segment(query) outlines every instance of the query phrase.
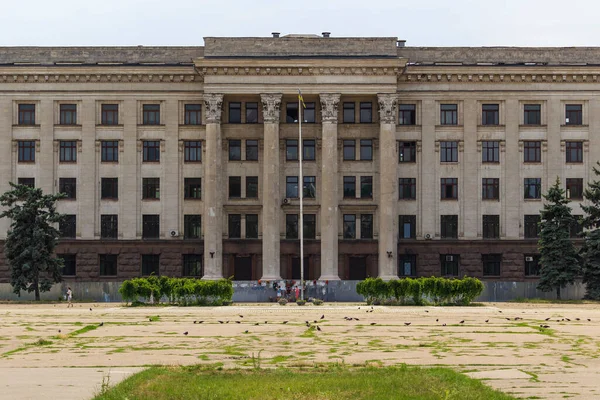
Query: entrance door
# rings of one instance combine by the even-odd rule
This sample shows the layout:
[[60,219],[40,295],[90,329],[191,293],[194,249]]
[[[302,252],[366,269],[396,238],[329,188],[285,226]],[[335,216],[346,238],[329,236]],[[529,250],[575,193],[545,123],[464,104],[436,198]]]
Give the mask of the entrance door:
[[235,257],[234,264],[234,280],[248,281],[253,279],[252,272],[252,257]]
[[366,257],[350,257],[349,262],[349,280],[362,280],[366,279],[367,275],[367,268]]
[[[300,257],[293,257],[292,260],[292,279],[296,280],[300,280],[301,278],[300,261]],[[309,274],[309,259],[308,257],[304,257],[304,280],[311,280]]]

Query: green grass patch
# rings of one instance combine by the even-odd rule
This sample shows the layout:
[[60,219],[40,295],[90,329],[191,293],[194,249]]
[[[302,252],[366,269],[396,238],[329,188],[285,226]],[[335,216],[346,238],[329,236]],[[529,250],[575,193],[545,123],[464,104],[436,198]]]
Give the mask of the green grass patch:
[[521,303],[544,304],[598,304],[598,301],[584,300],[577,299],[573,300],[561,300],[551,299],[529,298],[521,298],[519,297],[508,302]]
[[156,315],[157,316],[147,316],[147,317],[149,320],[149,322],[156,322],[160,321],[160,316]]
[[84,327],[69,334],[69,337],[72,337],[86,333],[90,331],[92,331],[98,328],[98,325],[88,325]]

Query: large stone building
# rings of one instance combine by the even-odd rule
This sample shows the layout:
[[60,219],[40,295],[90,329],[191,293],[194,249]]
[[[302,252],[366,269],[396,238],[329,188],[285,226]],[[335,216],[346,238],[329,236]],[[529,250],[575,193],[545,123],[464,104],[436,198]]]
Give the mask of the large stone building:
[[[574,214],[580,214],[581,194],[600,152],[600,100],[600,49],[579,48],[409,48],[395,38],[335,38],[328,35],[276,35],[266,38],[205,38],[205,47],[136,47],[0,48],[0,193],[9,189],[9,181],[34,185],[48,192],[66,192],[69,198],[60,201],[59,210],[69,216],[61,228],[64,236],[58,251],[66,259],[65,280],[112,281],[153,273],[211,278],[234,276],[237,280],[297,279],[300,274],[298,229],[299,189],[304,193],[305,272],[307,280],[355,280],[370,276],[474,276],[493,281],[524,281],[537,276],[536,223],[542,203],[541,194],[559,177],[571,198]],[[303,92],[303,143],[298,143],[298,88]],[[298,154],[303,153],[304,180],[298,183]],[[0,280],[8,281],[8,265],[1,261]],[[0,221],[0,239],[5,237],[9,221]]]

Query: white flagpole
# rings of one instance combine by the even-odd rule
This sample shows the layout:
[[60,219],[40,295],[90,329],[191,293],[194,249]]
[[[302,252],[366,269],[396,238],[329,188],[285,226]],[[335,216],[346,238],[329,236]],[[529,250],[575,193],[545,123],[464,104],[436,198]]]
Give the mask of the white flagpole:
[[303,237],[303,180],[302,159],[303,155],[302,134],[302,114],[301,93],[299,88],[298,90],[298,110],[299,132],[298,148],[299,150],[299,211],[299,220],[300,250],[301,286],[301,299],[304,300],[304,260]]

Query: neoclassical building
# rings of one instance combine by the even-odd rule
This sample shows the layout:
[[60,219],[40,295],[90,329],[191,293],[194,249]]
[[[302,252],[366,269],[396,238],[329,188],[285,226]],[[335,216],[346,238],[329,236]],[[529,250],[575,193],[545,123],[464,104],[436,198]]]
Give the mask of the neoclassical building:
[[[355,280],[370,276],[474,276],[493,281],[525,281],[538,276],[537,227],[543,194],[558,176],[567,192],[575,215],[581,214],[582,190],[593,177],[592,168],[600,155],[600,100],[600,50],[596,48],[411,48],[395,38],[335,38],[327,34],[247,38],[206,38],[204,47],[13,47],[0,49],[0,193],[9,189],[9,181],[36,186],[48,193],[66,192],[58,210],[66,215],[58,252],[65,260],[65,280],[110,281],[151,274],[244,280],[298,279],[300,275],[298,224],[300,190],[304,197],[305,276],[309,280]],[[8,282],[9,266],[0,256],[0,281]],[[5,238],[10,221],[0,221],[0,239]],[[298,118],[302,111],[303,141],[298,143]],[[299,111],[297,92],[301,89],[306,107]],[[298,157],[303,154],[303,178],[300,182]]]

